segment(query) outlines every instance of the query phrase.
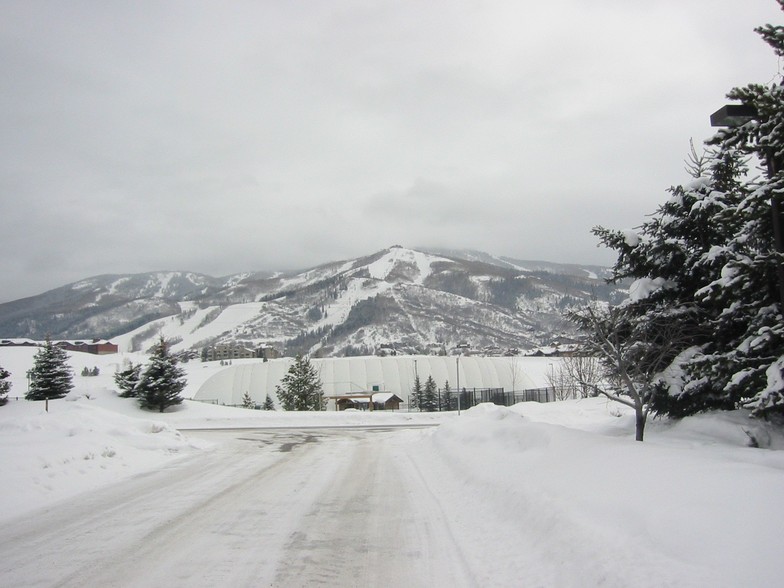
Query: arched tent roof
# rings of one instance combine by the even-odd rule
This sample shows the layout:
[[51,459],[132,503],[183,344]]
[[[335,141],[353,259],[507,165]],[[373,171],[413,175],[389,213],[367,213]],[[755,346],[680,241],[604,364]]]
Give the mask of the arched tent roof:
[[[312,363],[320,375],[325,395],[367,392],[377,386],[379,391],[395,393],[407,401],[417,373],[423,385],[431,375],[440,389],[448,381],[453,391],[458,385],[457,369],[459,365],[459,388],[503,388],[508,391],[547,387],[546,373],[558,358],[451,356],[394,356],[384,357],[366,356],[360,357],[313,359]],[[208,400],[228,405],[239,405],[246,390],[257,403],[262,403],[268,393],[274,400],[275,389],[288,370],[293,360],[289,357],[265,362],[259,361],[229,366],[207,379],[192,397],[197,400]]]

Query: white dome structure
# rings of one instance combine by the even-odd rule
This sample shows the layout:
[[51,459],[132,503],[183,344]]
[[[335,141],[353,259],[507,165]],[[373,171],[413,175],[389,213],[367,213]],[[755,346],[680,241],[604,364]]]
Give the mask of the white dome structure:
[[[546,374],[560,359],[547,357],[412,356],[391,356],[385,357],[365,356],[357,357],[316,359],[310,360],[321,377],[324,394],[328,396],[375,391],[394,393],[407,402],[417,373],[423,385],[430,375],[441,389],[447,381],[454,391],[459,387],[469,389],[502,388],[507,391],[521,391],[548,387]],[[276,388],[294,360],[285,358],[265,362],[261,360],[229,366],[207,379],[193,396],[194,400],[209,401],[227,405],[240,405],[246,391],[256,403],[263,403],[267,394],[276,399]]]

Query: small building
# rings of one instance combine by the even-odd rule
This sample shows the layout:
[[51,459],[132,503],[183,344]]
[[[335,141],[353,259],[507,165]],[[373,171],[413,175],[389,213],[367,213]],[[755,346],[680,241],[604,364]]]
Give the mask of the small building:
[[394,345],[389,343],[381,344],[375,354],[382,357],[391,356],[396,356],[398,353]]
[[342,395],[328,396],[335,400],[337,411],[343,411],[349,409],[367,410],[371,411],[376,410],[399,410],[400,404],[404,401],[399,396],[391,392],[376,392],[372,393],[354,393]]
[[474,354],[471,345],[467,342],[463,341],[458,343],[455,347],[450,350],[450,355],[456,355],[469,356]]
[[391,392],[380,392],[373,394],[372,399],[374,407],[374,410],[400,410],[400,405],[404,400],[397,395]]
[[276,359],[281,357],[281,353],[274,347],[270,345],[260,345],[256,350],[256,357],[266,360]]
[[257,357],[256,351],[247,347],[233,344],[219,344],[207,348],[204,357],[206,361],[210,361],[253,358]]
[[110,341],[94,339],[91,341],[84,341],[80,340],[72,341],[62,341],[54,342],[54,344],[68,351],[88,353],[98,355],[114,354],[118,352],[118,346]]

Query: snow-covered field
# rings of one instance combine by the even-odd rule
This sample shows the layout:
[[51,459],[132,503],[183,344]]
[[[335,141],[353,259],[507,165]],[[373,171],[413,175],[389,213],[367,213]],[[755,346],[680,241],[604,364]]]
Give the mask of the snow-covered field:
[[[0,459],[3,465],[3,482],[0,486],[0,529],[23,516],[30,521],[75,498],[159,470],[214,454],[221,437],[207,441],[184,428],[311,426],[435,422],[441,426],[383,434],[398,456],[407,456],[422,488],[426,489],[472,574],[466,584],[505,586],[779,586],[784,575],[784,561],[779,552],[784,515],[784,441],[780,431],[749,420],[743,412],[703,415],[677,422],[653,421],[648,426],[645,443],[633,442],[633,417],[625,407],[594,399],[547,404],[525,403],[508,408],[485,405],[457,414],[425,415],[402,413],[269,413],[186,402],[176,410],[162,414],[139,411],[133,400],[117,398],[111,387],[111,366],[123,357],[81,358],[89,368],[97,363],[103,374],[90,378],[75,376],[77,387],[68,398],[50,402],[46,413],[43,403],[12,401],[0,409]],[[14,374],[11,395],[23,394],[33,350],[2,349],[0,364]],[[333,461],[313,460],[311,478],[327,477]],[[767,448],[749,448],[750,435]],[[428,538],[439,542],[445,531]]]

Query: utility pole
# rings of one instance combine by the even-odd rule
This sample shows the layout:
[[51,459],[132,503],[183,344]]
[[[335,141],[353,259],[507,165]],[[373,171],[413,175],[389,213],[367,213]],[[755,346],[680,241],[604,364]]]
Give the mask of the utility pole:
[[456,369],[457,391],[457,398],[458,412],[458,416],[460,416],[461,410],[461,393],[460,389],[459,366],[459,361],[460,357],[459,353],[456,357]]

